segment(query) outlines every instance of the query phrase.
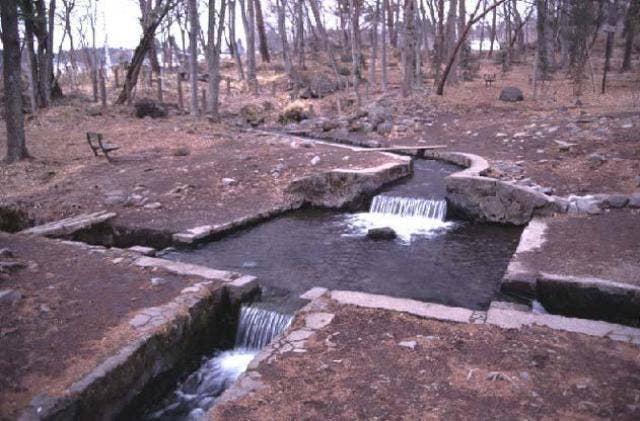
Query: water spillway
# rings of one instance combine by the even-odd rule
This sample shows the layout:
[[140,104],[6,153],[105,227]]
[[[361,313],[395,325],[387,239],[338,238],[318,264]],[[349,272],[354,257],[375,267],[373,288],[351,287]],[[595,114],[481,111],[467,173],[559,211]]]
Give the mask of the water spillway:
[[447,208],[445,200],[435,200],[415,198],[410,198],[378,195],[373,198],[369,213],[394,215],[404,217],[434,219],[444,221],[446,216]]
[[403,244],[410,244],[414,236],[433,236],[454,224],[446,221],[447,205],[445,199],[430,199],[411,197],[402,197],[383,195],[377,195],[373,199],[368,212],[357,213],[347,217],[347,221],[351,231],[345,234],[365,235],[369,229],[386,227],[394,230]]
[[204,361],[198,370],[189,375],[178,387],[163,403],[161,408],[154,411],[145,418],[149,420],[197,420],[204,417],[206,410],[213,406],[216,400],[247,368],[250,363],[263,347],[288,328],[291,323],[293,316],[251,306],[242,306],[237,329],[234,349],[223,351]]

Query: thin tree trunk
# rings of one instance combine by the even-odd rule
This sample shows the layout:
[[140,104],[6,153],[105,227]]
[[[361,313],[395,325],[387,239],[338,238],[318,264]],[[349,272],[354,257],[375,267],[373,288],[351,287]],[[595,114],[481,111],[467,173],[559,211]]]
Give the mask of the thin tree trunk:
[[263,15],[261,1],[259,0],[254,0],[255,13],[256,19],[256,25],[258,33],[259,49],[262,61],[265,63],[270,63],[270,57]]
[[388,8],[388,0],[383,0],[382,9],[382,17],[381,15],[382,29],[381,37],[382,45],[382,55],[381,59],[382,73],[382,87],[384,92],[388,91],[387,90],[388,82],[388,70],[387,43],[387,26],[385,22],[385,19]]
[[403,84],[402,89],[404,95],[409,95],[413,89],[414,83],[415,67],[416,63],[415,50],[416,37],[415,30],[415,4],[414,0],[405,0],[404,6],[403,47]]
[[371,52],[370,69],[369,86],[376,86],[376,65],[378,49],[378,27],[380,8],[380,0],[376,0],[373,18],[371,36]]
[[119,105],[126,103],[131,99],[132,92],[137,83],[142,65],[149,48],[155,37],[155,31],[174,3],[168,1],[165,3],[158,3],[153,13],[154,18],[149,22],[149,26],[145,29],[139,44],[135,50],[127,71],[123,88],[116,101]]
[[247,42],[247,47],[246,51],[247,57],[247,77],[250,89],[255,93],[257,93],[258,86],[257,85],[256,64],[255,55],[255,21],[253,4],[252,0],[247,1],[245,0],[240,0],[241,14]]
[[444,95],[444,88],[448,75],[451,70],[456,55],[459,49],[464,42],[472,26],[493,10],[506,1],[507,0],[496,0],[494,4],[488,8],[485,8],[479,15],[478,12],[481,2],[478,2],[474,11],[471,15],[465,28],[449,57],[448,63],[439,82],[437,90],[437,95]]
[[547,0],[536,0],[537,16],[537,21],[536,25],[537,33],[537,79],[541,79],[543,80],[547,78],[550,71],[548,44],[547,27]]
[[607,24],[605,30],[607,34],[605,50],[605,58],[601,88],[601,93],[605,95],[606,89],[606,84],[608,72],[610,69],[610,65],[611,57],[614,46],[615,31],[617,20],[617,0],[614,0],[609,3],[609,8],[607,14]]
[[289,48],[286,27],[286,0],[276,0],[276,4],[278,17],[278,29],[281,39],[283,60],[286,73],[290,83],[294,83],[293,68]]
[[240,80],[245,80],[245,75],[243,67],[241,55],[239,54],[236,37],[236,0],[229,0],[229,41],[231,53],[235,60],[238,73]]
[[626,30],[625,37],[625,44],[623,58],[623,63],[621,69],[622,72],[631,71],[632,55],[634,43],[634,39],[636,35],[640,18],[640,1],[635,0],[631,0],[625,19]]
[[22,113],[22,95],[21,84],[20,51],[17,4],[12,1],[1,0],[0,5],[0,16],[2,31],[1,36],[3,47],[3,72],[5,95],[5,114],[7,149],[6,162],[11,163],[28,157],[28,152],[26,147],[24,125],[24,117]]
[[211,0],[209,6],[209,20],[208,47],[209,51],[208,64],[209,78],[208,82],[209,96],[208,111],[212,118],[217,119],[219,112],[218,106],[219,98],[220,72],[220,56],[222,44],[222,35],[224,30],[224,26],[226,9],[226,0],[221,1],[219,17],[217,27],[216,26],[215,11],[214,2]]
[[356,96],[356,103],[357,109],[361,109],[362,101],[360,91],[360,47],[358,42],[359,22],[360,7],[357,0],[349,0],[351,20],[351,31],[350,31],[352,55],[352,66],[354,89]]
[[189,0],[188,3],[189,31],[189,71],[191,90],[191,108],[190,112],[191,116],[196,117],[200,115],[199,109],[198,96],[198,37],[199,27],[198,4],[197,0]]
[[[493,56],[495,40],[496,40],[497,22],[497,10],[495,7],[492,14],[492,22],[490,34],[490,47],[488,55],[489,59]],[[486,8],[486,4],[485,2],[485,6]]]

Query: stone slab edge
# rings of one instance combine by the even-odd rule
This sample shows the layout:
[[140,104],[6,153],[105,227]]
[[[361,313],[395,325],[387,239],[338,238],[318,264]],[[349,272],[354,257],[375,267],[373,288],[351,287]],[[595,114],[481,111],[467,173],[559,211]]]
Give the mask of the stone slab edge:
[[89,214],[83,214],[68,218],[33,227],[19,232],[19,234],[26,235],[44,236],[51,237],[58,237],[67,236],[84,229],[90,228],[94,226],[109,221],[118,215],[113,212],[100,211]]
[[225,282],[230,282],[241,277],[240,273],[219,270],[199,265],[180,262],[160,258],[150,257],[140,257],[135,261],[135,265],[145,268],[156,268],[165,270],[178,275],[198,276],[208,280],[215,280]]
[[[101,408],[111,413],[101,413],[105,420],[116,416],[157,373],[161,368],[157,362],[162,356],[164,350],[170,349],[176,341],[182,340],[183,335],[202,312],[207,311],[206,302],[218,294],[230,293],[231,299],[239,299],[254,294],[259,287],[256,278],[249,276],[243,276],[216,288],[213,281],[204,281],[183,289],[179,295],[167,304],[138,311],[126,324],[138,334],[138,338],[121,348],[94,368],[89,373],[66,389],[62,396],[36,395],[20,415],[19,420],[62,419],[76,419],[78,408],[85,405],[84,400],[99,401],[102,395],[108,403],[108,408]],[[118,390],[105,392],[113,384],[117,385]],[[154,361],[154,364],[140,364],[140,361]],[[120,400],[116,402],[110,401],[116,397]]]
[[526,296],[532,298],[536,297],[536,291],[538,283],[553,283],[569,287],[593,291],[595,290],[604,295],[616,295],[623,294],[636,297],[640,302],[640,286],[633,285],[613,280],[590,277],[564,275],[543,271],[528,266],[519,258],[523,254],[538,249],[543,246],[548,225],[546,218],[537,217],[532,220],[523,231],[517,248],[509,263],[501,284],[501,289],[506,292]]

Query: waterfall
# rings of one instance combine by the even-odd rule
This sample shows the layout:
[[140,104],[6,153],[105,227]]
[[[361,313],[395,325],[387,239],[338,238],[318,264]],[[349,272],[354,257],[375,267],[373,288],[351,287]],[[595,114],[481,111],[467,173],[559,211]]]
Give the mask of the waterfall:
[[289,327],[292,319],[291,315],[282,314],[254,307],[246,307],[242,306],[236,339],[236,348],[260,349],[269,343],[276,336]]
[[245,371],[250,363],[261,349],[290,326],[293,316],[249,306],[242,306],[236,336],[234,349],[221,352],[206,361],[180,385],[171,398],[161,409],[150,414],[146,419],[179,420],[196,420],[203,419],[206,411],[214,404],[216,399]]
[[369,212],[355,214],[348,216],[346,220],[349,227],[348,235],[365,236],[368,230],[374,228],[387,227],[393,229],[402,243],[409,244],[414,236],[432,236],[451,226],[451,222],[446,222],[447,206],[446,201],[441,199],[430,199],[399,197],[379,195],[373,198]]
[[423,218],[436,219],[440,221],[444,221],[447,210],[446,200],[435,200],[412,198],[395,197],[378,195],[374,197],[370,209],[370,213],[377,213],[397,215],[403,217],[419,217]]

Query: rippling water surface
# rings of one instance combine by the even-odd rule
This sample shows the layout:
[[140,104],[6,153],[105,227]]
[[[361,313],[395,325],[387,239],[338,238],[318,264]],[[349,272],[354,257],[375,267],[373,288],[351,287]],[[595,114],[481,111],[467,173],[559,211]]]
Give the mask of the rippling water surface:
[[[521,232],[519,228],[432,219],[411,221],[412,216],[384,215],[373,213],[348,214],[317,210],[303,210],[293,212],[245,230],[240,231],[193,251],[177,252],[167,256],[172,259],[255,275],[272,295],[294,297],[314,286],[320,286],[332,289],[354,290],[441,303],[477,309],[485,309],[498,290],[499,282],[516,247]],[[432,161],[416,161],[414,176],[384,191],[382,195],[392,197],[443,200],[445,193],[443,177],[456,170],[456,167]],[[374,226],[392,226],[398,233],[400,238],[390,241],[376,241],[366,237],[366,230]]]

